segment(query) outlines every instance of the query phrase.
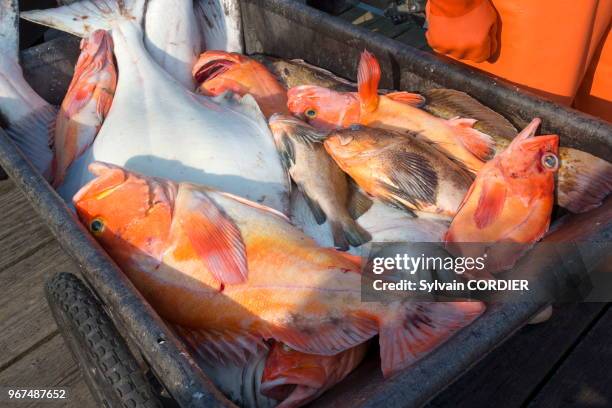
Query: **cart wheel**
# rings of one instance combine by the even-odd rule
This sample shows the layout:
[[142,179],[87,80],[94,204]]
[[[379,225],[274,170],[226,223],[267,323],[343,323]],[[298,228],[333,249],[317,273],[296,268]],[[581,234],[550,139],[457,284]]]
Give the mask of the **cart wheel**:
[[46,296],[60,331],[73,355],[77,361],[92,394],[101,407],[163,407],[162,403],[123,339],[119,334],[100,304],[90,291],[75,275],[67,273],[59,273],[46,283]]

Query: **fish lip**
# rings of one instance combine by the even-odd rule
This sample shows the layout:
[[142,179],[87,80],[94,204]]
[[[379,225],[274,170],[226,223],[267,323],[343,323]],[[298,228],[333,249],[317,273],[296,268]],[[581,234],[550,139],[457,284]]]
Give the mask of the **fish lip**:
[[204,64],[195,71],[194,76],[195,80],[200,84],[213,79],[218,76],[223,74],[229,70],[233,66],[237,64],[236,62],[228,59],[215,59]]

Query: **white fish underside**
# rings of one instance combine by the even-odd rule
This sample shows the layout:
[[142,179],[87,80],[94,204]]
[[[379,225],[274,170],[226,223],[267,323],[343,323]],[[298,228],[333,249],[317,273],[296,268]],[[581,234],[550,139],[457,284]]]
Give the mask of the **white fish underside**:
[[[370,233],[372,237],[372,242],[441,242],[448,228],[449,220],[444,218],[424,217],[414,217],[401,210],[393,208],[374,199],[372,207],[357,220],[358,224]],[[303,195],[296,188],[291,195],[291,219],[294,224],[314,239],[321,246],[333,247],[333,239],[330,226],[328,222],[318,225]],[[353,247],[348,251],[356,255],[367,256],[364,252],[365,245],[357,248]]]
[[89,163],[95,160],[116,164],[148,175],[167,178],[177,181],[187,181],[210,186],[239,195],[282,211],[286,211],[288,202],[286,180],[268,128],[260,111],[250,96],[237,103],[233,98],[221,97],[214,100],[193,94],[181,86],[156,64],[144,49],[141,29],[133,22],[124,20],[115,25],[112,31],[119,73],[119,81],[111,109],[93,145],[69,170],[65,183],[60,189],[60,194],[68,201],[83,184],[92,179],[86,168]]

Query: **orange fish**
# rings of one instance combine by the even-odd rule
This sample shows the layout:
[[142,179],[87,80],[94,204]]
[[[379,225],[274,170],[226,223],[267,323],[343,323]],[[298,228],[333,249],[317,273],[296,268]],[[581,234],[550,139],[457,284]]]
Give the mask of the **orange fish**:
[[408,366],[446,340],[455,332],[470,323],[482,313],[484,306],[481,302],[423,303],[394,301],[386,304],[361,301],[360,258],[329,248],[322,248],[292,224],[279,212],[239,197],[200,186],[147,177],[108,164],[94,163],[89,168],[97,177],[80,190],[73,200],[78,216],[162,317],[175,325],[212,333],[210,341],[216,341],[219,347],[244,347],[243,343],[255,337],[280,341],[303,353],[333,355],[352,348],[379,334],[383,374],[390,375]]
[[358,93],[350,92],[343,93],[316,86],[299,86],[288,91],[288,107],[291,112],[304,118],[316,127],[327,130],[345,128],[356,123],[369,126],[399,131],[409,131],[419,133],[427,140],[472,171],[478,171],[482,166],[484,161],[493,156],[494,141],[491,137],[472,128],[477,120],[457,117],[447,120],[436,117],[418,107],[426,102],[421,95],[404,92],[395,92],[384,95],[378,95],[378,86],[381,74],[379,63],[373,55],[365,50],[361,56],[358,71]]
[[[479,171],[475,180],[463,201],[445,237],[446,243],[458,243],[454,245],[464,252],[468,250],[483,253],[490,245],[484,247],[468,245],[463,246],[459,243],[509,243],[531,244],[539,240],[548,230],[554,201],[554,176],[559,167],[558,148],[558,135],[534,136],[540,120],[535,118],[511,143],[506,150],[500,153]],[[501,251],[511,251],[502,257],[496,256],[500,268],[510,268],[525,249],[524,245],[504,248],[500,245],[496,248]]]
[[276,408],[292,408],[304,405],[320,396],[326,391],[341,381],[359,365],[365,356],[369,343],[365,343],[333,356],[323,356],[303,353],[293,350],[282,343],[275,343],[270,350],[261,379],[261,394],[282,402]]
[[56,188],[62,184],[68,167],[92,144],[111,106],[117,83],[117,72],[114,61],[113,52],[113,42],[109,33],[104,30],[96,30],[88,38],[81,40],[81,52],[75,68],[74,75],[62,104],[57,118],[55,130],[53,169],[53,184]]
[[214,96],[230,91],[240,95],[251,94],[257,102],[265,117],[269,118],[273,113],[288,113],[286,89],[282,86],[274,75],[262,64],[241,54],[222,51],[207,51],[201,54],[193,69],[193,75],[199,85],[200,92],[205,95]]
[[415,210],[451,216],[455,214],[472,182],[472,175],[462,167],[428,144],[419,140],[416,134],[402,133],[354,125],[349,128],[331,132],[326,138],[324,144],[325,148],[342,170],[348,174],[367,193],[395,207],[411,212]]

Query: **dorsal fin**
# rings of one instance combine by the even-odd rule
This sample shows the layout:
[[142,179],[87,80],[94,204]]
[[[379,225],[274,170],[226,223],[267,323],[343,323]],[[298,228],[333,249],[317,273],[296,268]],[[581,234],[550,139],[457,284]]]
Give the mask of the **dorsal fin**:
[[373,112],[378,106],[379,97],[378,94],[378,87],[381,75],[380,66],[375,56],[366,50],[365,49],[361,55],[358,70],[358,93],[360,100],[362,110],[366,112]]

